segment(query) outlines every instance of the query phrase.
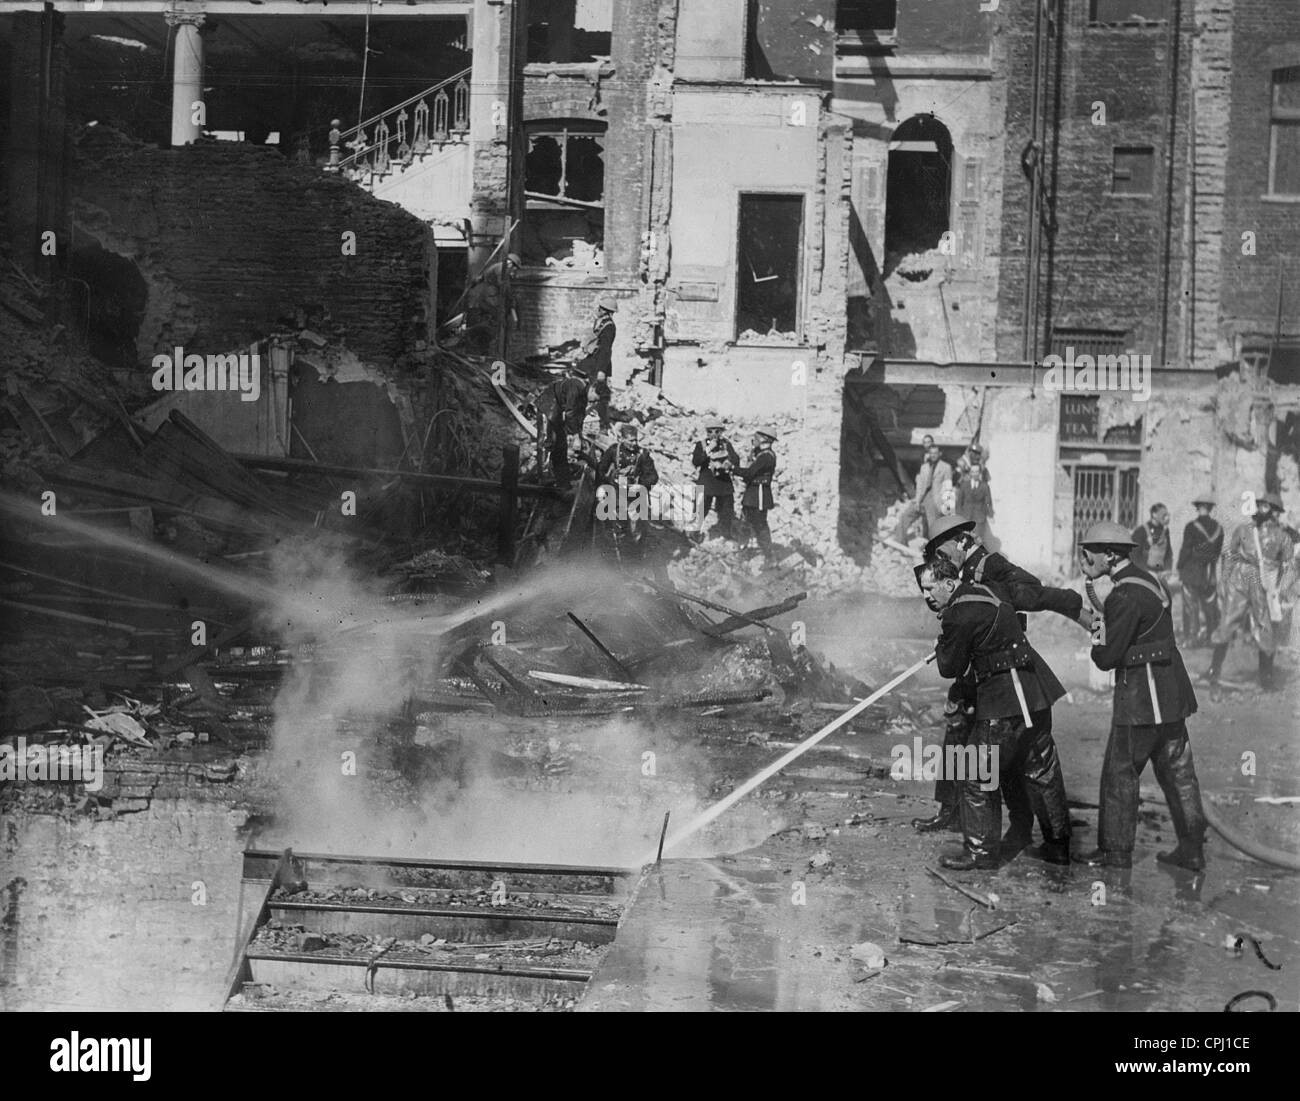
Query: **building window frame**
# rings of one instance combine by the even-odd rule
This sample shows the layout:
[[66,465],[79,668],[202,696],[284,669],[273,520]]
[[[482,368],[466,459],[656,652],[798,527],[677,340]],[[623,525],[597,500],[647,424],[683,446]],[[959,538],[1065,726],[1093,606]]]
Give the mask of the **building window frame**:
[[1300,86],[1300,65],[1280,66],[1271,70],[1269,88],[1269,138],[1267,187],[1266,198],[1287,201],[1300,201],[1300,174],[1298,172],[1294,190],[1279,191],[1277,187],[1276,168],[1279,138],[1283,130],[1292,130],[1300,136],[1300,102],[1295,106],[1282,106],[1280,102],[1282,86],[1289,84]]
[[[524,214],[524,234],[528,233],[530,216],[569,211],[590,216],[599,213],[601,263],[595,266],[568,267],[558,263],[554,269],[547,260],[539,261],[531,257],[526,245],[521,245],[520,254],[524,261],[523,271],[546,272],[553,270],[558,274],[587,277],[596,276],[604,277],[605,230],[608,225],[608,125],[602,121],[569,117],[526,122],[524,127],[525,165],[536,141],[542,138],[556,139],[560,148],[559,179],[556,194],[527,190],[527,167],[525,167]],[[598,200],[578,199],[568,194],[570,140],[595,137],[599,142],[602,170]]]

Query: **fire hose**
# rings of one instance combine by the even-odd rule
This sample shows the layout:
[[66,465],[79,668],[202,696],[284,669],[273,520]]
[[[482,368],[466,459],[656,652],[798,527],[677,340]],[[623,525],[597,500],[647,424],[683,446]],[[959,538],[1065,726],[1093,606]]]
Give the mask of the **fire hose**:
[[[1202,807],[1207,823],[1226,841],[1235,848],[1262,862],[1294,871],[1300,871],[1300,856],[1292,852],[1267,846],[1246,836],[1227,824],[1212,808],[1207,797],[1202,800]],[[1103,606],[1096,593],[1091,578],[1084,581],[1088,598],[1099,615],[1103,612]],[[1168,806],[1164,799],[1151,796],[1142,796],[1146,800]]]
[[[660,854],[671,849],[709,824],[745,796],[867,708],[936,659],[936,654],[932,653],[915,663],[802,742],[709,808],[667,839],[666,843],[661,841],[659,849]],[[655,860],[654,853],[639,862],[644,865]]]

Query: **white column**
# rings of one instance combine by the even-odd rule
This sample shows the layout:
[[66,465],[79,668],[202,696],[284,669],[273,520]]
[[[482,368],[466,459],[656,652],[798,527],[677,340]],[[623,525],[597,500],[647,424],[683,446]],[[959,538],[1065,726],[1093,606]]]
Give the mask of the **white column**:
[[173,48],[172,146],[191,144],[200,137],[203,126],[195,122],[196,105],[203,100],[204,48],[200,30],[206,17],[200,13],[170,11],[165,13],[166,22],[175,29]]

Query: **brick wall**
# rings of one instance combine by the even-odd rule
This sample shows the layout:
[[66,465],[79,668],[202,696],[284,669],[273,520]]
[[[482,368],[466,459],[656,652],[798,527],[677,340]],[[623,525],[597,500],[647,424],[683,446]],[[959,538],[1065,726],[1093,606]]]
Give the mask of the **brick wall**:
[[[1277,322],[1279,277],[1283,287],[1282,313],[1284,333],[1300,334],[1300,202],[1263,199],[1268,189],[1270,76],[1274,68],[1300,65],[1300,6],[1268,0],[1235,0],[1233,5],[1231,101],[1223,244],[1222,326],[1226,337],[1249,333],[1271,335]],[[1254,232],[1256,256],[1242,255],[1242,233]]]
[[579,119],[605,124],[605,191],[604,272],[594,275],[526,273],[514,285],[519,324],[510,343],[515,354],[529,354],[549,345],[585,336],[599,294],[610,291],[628,303],[616,319],[619,327],[615,350],[616,363],[632,355],[635,347],[646,343],[647,332],[639,322],[644,311],[653,309],[653,291],[641,280],[642,233],[650,228],[648,190],[662,169],[651,170],[653,141],[649,123],[650,83],[666,41],[660,5],[634,0],[614,0],[611,72],[573,72],[574,66],[528,66],[524,77],[523,121]]
[[[149,297],[137,344],[142,361],[176,343],[203,353],[238,346],[295,323],[295,312],[302,310],[308,324],[342,338],[362,359],[387,367],[423,335],[432,300],[431,271],[434,255],[431,232],[419,219],[339,178],[287,162],[276,150],[241,143],[203,142],[173,150],[128,144],[111,134],[91,131],[79,146],[74,208],[77,233],[134,262],[149,285]],[[356,233],[356,256],[343,255],[343,233]]]
[[42,53],[44,17],[39,12],[14,13],[10,22],[11,30],[7,132],[3,158],[6,189],[9,239],[20,262],[48,278],[57,262],[41,256],[41,235],[48,230],[55,231],[61,251],[67,242],[67,183],[68,143],[66,133],[67,104],[66,99],[67,59],[62,39],[63,15],[52,12],[44,30],[50,37],[48,85],[51,91],[42,111]]
[[[1053,44],[1047,108],[1059,123],[1055,158],[1049,154],[1049,171],[1055,170],[1057,236],[1041,285],[1040,320],[1056,326],[1131,331],[1135,349],[1153,353],[1159,340],[1163,254],[1168,231],[1170,259],[1167,359],[1176,363],[1181,357],[1184,239],[1191,34],[1194,22],[1189,11],[1183,19],[1178,49],[1177,130],[1173,151],[1168,150],[1172,22],[1153,27],[1088,27],[1086,0],[1068,0],[1059,73]],[[1005,24],[1009,55],[1003,243],[1004,276],[999,305],[998,348],[1002,358],[1020,359],[1030,190],[1019,159],[1030,137],[1033,5],[1007,5]],[[1121,146],[1144,146],[1154,149],[1152,192],[1143,197],[1112,194],[1113,153]],[[1174,201],[1166,229],[1166,172],[1172,155]],[[1047,143],[1054,142],[1050,122]]]

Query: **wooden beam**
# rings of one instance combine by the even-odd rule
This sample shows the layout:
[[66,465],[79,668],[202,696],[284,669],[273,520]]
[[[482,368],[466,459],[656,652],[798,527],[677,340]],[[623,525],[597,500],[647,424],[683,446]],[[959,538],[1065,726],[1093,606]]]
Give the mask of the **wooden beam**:
[[[413,471],[361,468],[337,464],[312,462],[307,460],[240,454],[233,454],[233,458],[249,468],[289,473],[343,476],[359,478],[404,479],[416,481],[425,486],[498,494],[504,493],[501,483],[492,480],[442,474],[430,474]],[[553,488],[522,483],[516,485],[514,492],[517,497],[559,498],[560,494]]]
[[520,461],[520,448],[514,444],[503,447],[503,460],[500,491],[501,495],[499,515],[497,561],[509,565],[514,561],[514,532],[519,483]]

